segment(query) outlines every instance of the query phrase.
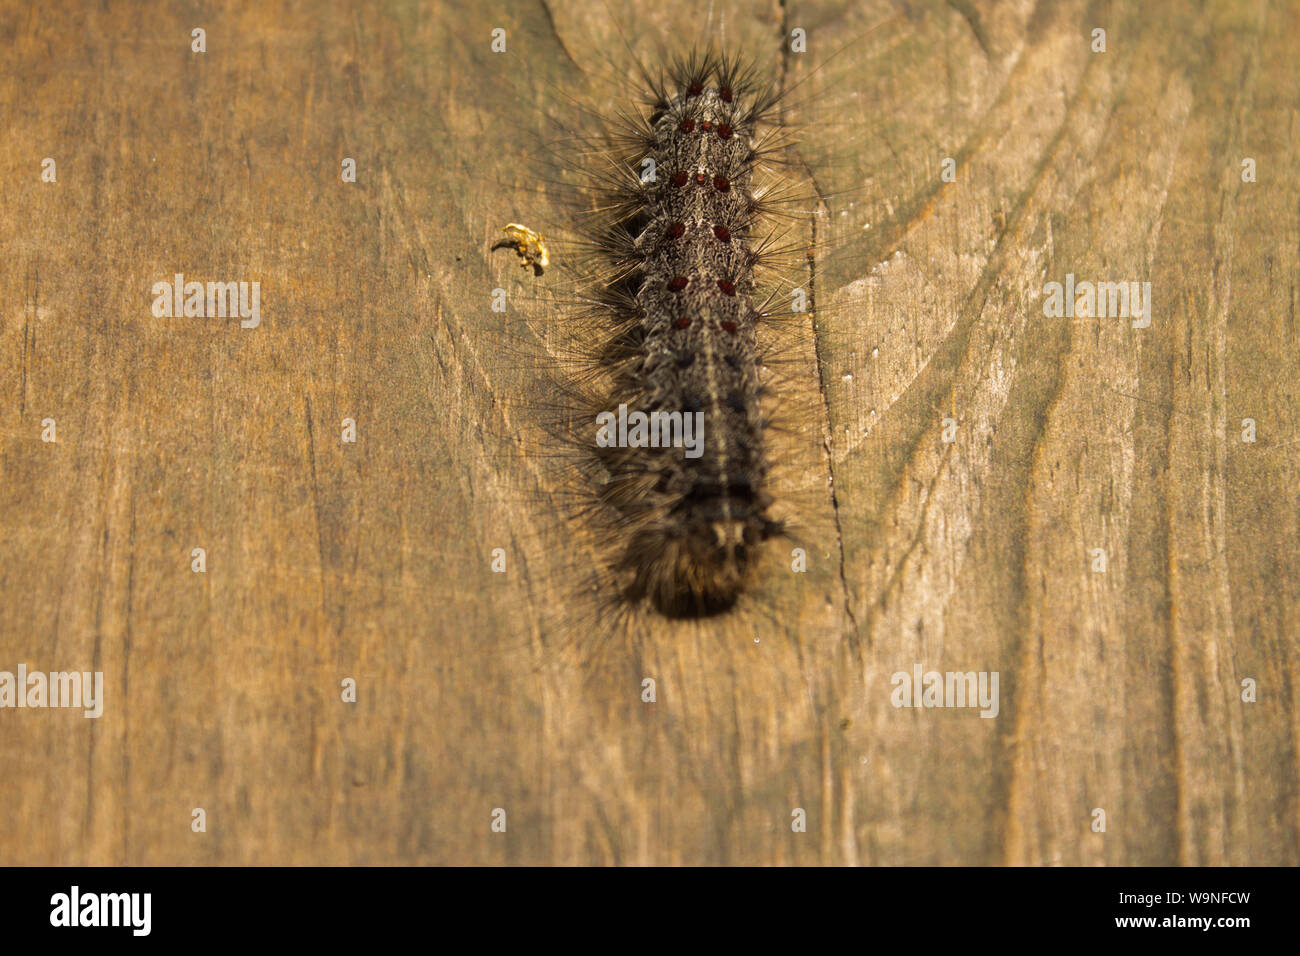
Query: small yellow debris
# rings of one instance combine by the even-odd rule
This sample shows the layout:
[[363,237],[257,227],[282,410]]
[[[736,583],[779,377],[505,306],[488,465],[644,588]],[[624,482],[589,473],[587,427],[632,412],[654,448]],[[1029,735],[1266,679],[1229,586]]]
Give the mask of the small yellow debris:
[[510,223],[502,229],[507,238],[497,243],[492,247],[493,251],[502,248],[512,248],[522,261],[523,268],[532,267],[536,276],[542,275],[545,267],[549,264],[548,251],[544,237],[525,226],[517,223]]

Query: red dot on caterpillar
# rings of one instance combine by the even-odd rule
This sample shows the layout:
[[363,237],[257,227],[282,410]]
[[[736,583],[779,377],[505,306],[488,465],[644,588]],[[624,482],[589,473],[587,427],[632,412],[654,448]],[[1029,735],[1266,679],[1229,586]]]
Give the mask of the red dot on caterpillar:
[[702,173],[698,173],[696,177],[697,184],[702,185],[706,182],[706,175]]
[[737,332],[737,324],[729,320],[727,320],[720,323],[722,329],[727,332],[733,334]]
[[732,128],[726,124],[720,124],[717,128],[718,137],[724,140],[730,139],[733,134]]
[[716,225],[713,231],[718,240],[725,242],[729,242],[732,237],[728,228],[722,225]]
[[684,234],[685,230],[684,224],[680,222],[674,222],[667,228],[667,235],[672,238],[679,238]]
[[719,97],[725,102],[730,103],[733,99],[733,90],[728,86],[722,86],[719,90]]
[[714,187],[720,192],[728,192],[730,188],[729,180],[725,177],[721,176],[717,176],[714,180]]
[[[680,125],[681,131],[690,133],[695,129],[695,124],[694,120],[689,118],[683,120]],[[706,128],[707,130],[707,124],[705,124]]]
[[674,186],[681,187],[685,185],[688,180],[688,174],[682,171],[674,173],[671,180]]
[[718,287],[725,295],[732,296],[735,294],[735,285],[731,281],[724,279],[718,281]]
[[701,126],[702,130],[706,132],[710,131],[712,128],[712,123],[708,121],[702,121]]
[[668,287],[673,291],[680,291],[685,289],[688,281],[686,277],[681,275],[673,277],[669,282]]
[[703,90],[702,83],[697,81],[690,84],[686,95],[689,97],[697,96],[701,94]]
[[673,324],[676,329],[685,329],[689,327],[691,323],[691,318],[683,316],[676,319]]

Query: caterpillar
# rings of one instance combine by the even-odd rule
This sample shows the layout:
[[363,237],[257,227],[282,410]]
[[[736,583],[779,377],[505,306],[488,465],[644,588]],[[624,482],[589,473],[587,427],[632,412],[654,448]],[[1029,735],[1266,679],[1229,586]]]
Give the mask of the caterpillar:
[[790,306],[790,292],[805,299],[811,291],[786,276],[809,256],[806,237],[797,237],[803,193],[788,170],[793,139],[786,114],[788,90],[746,57],[708,45],[669,59],[660,71],[635,62],[642,102],[613,118],[584,109],[577,128],[566,129],[555,147],[566,177],[547,184],[570,190],[562,229],[574,237],[557,243],[552,259],[572,277],[576,291],[562,308],[546,311],[548,352],[557,358],[559,379],[550,390],[558,414],[548,433],[571,451],[578,523],[595,529],[601,564],[596,590],[626,610],[647,607],[668,618],[705,618],[729,612],[749,590],[767,542],[791,535],[789,518],[773,514],[771,431],[785,401],[776,353],[785,325],[808,323],[807,305]]
[[624,531],[625,542],[614,566],[627,580],[622,595],[633,602],[645,599],[666,616],[703,616],[730,609],[744,587],[755,549],[782,529],[767,513],[772,499],[766,489],[757,323],[761,317],[754,272],[763,254],[757,227],[764,204],[754,184],[755,165],[771,147],[762,130],[777,100],[735,58],[709,52],[683,58],[651,86],[653,100],[642,124],[627,130],[630,159],[647,172],[612,184],[609,206],[615,211],[591,246],[603,253],[615,279],[590,291],[608,311],[612,334],[605,351],[611,380],[604,409],[638,409],[659,422],[695,419],[701,425],[699,453],[653,441],[663,435],[625,436],[620,444],[597,441],[606,475],[597,495]]

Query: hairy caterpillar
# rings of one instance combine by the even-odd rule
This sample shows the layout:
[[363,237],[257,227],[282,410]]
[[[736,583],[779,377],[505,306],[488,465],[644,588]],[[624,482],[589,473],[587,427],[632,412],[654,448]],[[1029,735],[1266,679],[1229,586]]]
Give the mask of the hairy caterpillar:
[[757,229],[764,202],[753,184],[755,164],[772,147],[760,127],[769,122],[776,98],[733,58],[708,52],[676,62],[663,80],[653,81],[649,115],[627,130],[629,159],[649,172],[609,184],[614,217],[595,238],[616,278],[589,291],[607,309],[612,333],[604,351],[611,381],[603,409],[637,409],[671,425],[689,415],[702,425],[697,456],[680,447],[662,447],[662,434],[622,436],[623,442],[610,444],[608,432],[597,436],[605,476],[597,495],[625,530],[626,540],[614,566],[628,579],[622,593],[631,600],[647,599],[667,616],[711,614],[731,607],[744,586],[754,549],[781,529],[766,513],[771,500],[766,488],[756,323],[762,318],[754,274],[764,240]]
[[[787,422],[819,432],[800,449],[805,472],[823,468],[819,410],[809,408],[806,379],[798,402],[785,390],[780,368],[783,326],[810,330],[811,283],[789,275],[808,266],[809,244],[800,227],[808,191],[792,181],[787,98],[777,75],[732,52],[705,44],[694,52],[666,58],[662,70],[635,64],[643,102],[613,118],[586,108],[551,148],[563,172],[558,181],[543,179],[547,191],[562,194],[560,221],[540,220],[547,235],[570,236],[557,242],[556,264],[571,275],[573,292],[561,307],[533,313],[560,376],[548,393],[556,411],[549,435],[570,452],[577,514],[600,542],[599,592],[625,609],[647,606],[670,618],[698,618],[725,612],[749,589],[766,541],[788,534],[789,515],[773,513],[771,430]],[[692,416],[703,421],[703,443],[697,454],[669,437],[689,437]]]

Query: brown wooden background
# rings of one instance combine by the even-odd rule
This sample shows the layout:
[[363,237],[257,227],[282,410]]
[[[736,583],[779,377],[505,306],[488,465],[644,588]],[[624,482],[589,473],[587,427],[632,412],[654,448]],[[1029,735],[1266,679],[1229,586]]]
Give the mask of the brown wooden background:
[[[622,40],[608,6],[588,0],[517,3],[10,3],[0,13],[0,669],[104,670],[107,712],[0,710],[0,863],[834,863],[1195,864],[1300,862],[1298,674],[1300,125],[1296,76],[1300,6],[1294,3],[777,2],[713,7],[738,45],[774,52],[790,27],[809,30],[809,58],[854,39],[806,88],[827,104],[804,148],[831,210],[818,228],[858,254],[824,266],[817,331],[794,357],[794,377],[820,412],[787,437],[792,462],[777,497],[799,503],[813,564],[802,576],[774,549],[751,603],[702,627],[648,619],[595,655],[551,631],[574,555],[550,528],[549,471],[512,441],[535,379],[511,346],[541,319],[490,313],[489,290],[501,284],[525,314],[536,285],[490,243],[503,223],[539,218],[526,143],[561,93],[606,107],[595,62],[618,60]],[[1155,319],[1146,331],[1119,320],[1042,318],[1041,284],[1065,276],[1152,282]],[[263,324],[152,317],[150,285],[179,271],[196,280],[261,281]],[[924,668],[1000,671],[1001,715],[891,708],[889,675]],[[707,32],[707,9],[689,0],[619,14],[638,48]],[[507,28],[508,54],[488,51],[492,27]],[[341,418],[358,420],[357,444],[340,443]],[[207,548],[207,574],[190,572],[191,548]],[[358,183],[340,183],[340,160],[357,159]],[[943,157],[958,159],[958,182],[939,182]],[[342,678],[359,681],[358,703],[339,701]],[[641,703],[641,678],[657,679],[658,703]],[[505,576],[487,568],[493,547],[509,554]],[[1108,30],[1108,52],[1089,52],[1094,26]],[[807,77],[804,62],[787,56],[771,67]],[[1090,571],[1092,547],[1107,549],[1109,571]],[[39,441],[43,418],[57,419],[58,443]],[[1240,702],[1245,677],[1259,681],[1258,703]],[[190,832],[192,808],[208,811],[207,833]],[[1241,182],[1242,158],[1258,161],[1258,183]],[[507,833],[490,832],[493,808],[508,810]],[[39,181],[45,156],[57,160],[57,184]],[[192,28],[207,30],[207,53],[190,52]],[[792,808],[807,810],[808,832],[791,833]],[[956,442],[940,441],[945,416],[960,420]],[[1258,422],[1258,442],[1241,442],[1242,418]],[[1095,807],[1107,811],[1107,833],[1088,828]]]

